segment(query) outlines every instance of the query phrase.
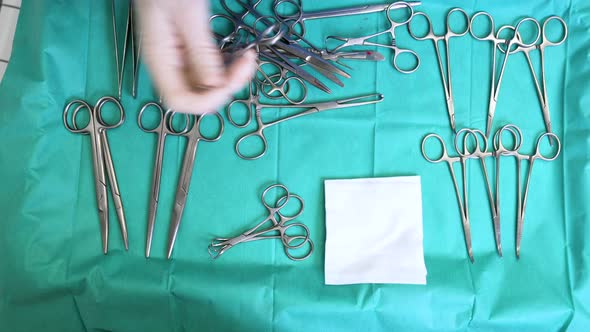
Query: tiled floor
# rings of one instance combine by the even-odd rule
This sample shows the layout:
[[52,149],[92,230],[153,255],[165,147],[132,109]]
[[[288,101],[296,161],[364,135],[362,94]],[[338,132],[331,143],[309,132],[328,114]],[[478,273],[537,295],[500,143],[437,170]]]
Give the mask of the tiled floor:
[[0,8],[0,82],[2,79],[11,56],[13,40],[21,4],[21,0],[0,0],[2,4]]

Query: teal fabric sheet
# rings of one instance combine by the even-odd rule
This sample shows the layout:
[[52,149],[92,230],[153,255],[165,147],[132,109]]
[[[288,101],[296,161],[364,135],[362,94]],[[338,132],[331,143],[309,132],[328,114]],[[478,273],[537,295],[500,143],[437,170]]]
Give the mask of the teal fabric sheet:
[[[520,261],[514,257],[516,197],[515,164],[505,160],[502,181],[502,229],[505,258],[495,253],[490,214],[479,166],[469,163],[469,194],[475,265],[467,259],[458,209],[447,167],[427,163],[420,154],[420,140],[431,131],[452,142],[433,45],[412,40],[405,29],[399,29],[398,45],[416,50],[422,59],[420,69],[411,75],[397,74],[389,63],[351,63],[353,77],[329,96],[311,88],[309,101],[328,100],[377,92],[386,95],[383,104],[327,112],[284,123],[267,131],[270,147],[266,157],[256,161],[241,161],[233,151],[234,142],[243,131],[228,125],[219,143],[200,143],[187,205],[172,261],[164,260],[165,241],[184,145],[182,138],[168,138],[152,258],[144,259],[144,242],[156,136],[141,132],[135,122],[140,105],[155,99],[146,69],[142,67],[138,100],[123,96],[127,119],[123,126],[108,133],[128,222],[130,251],[124,251],[114,212],[111,208],[110,254],[102,256],[95,198],[89,137],[68,133],[62,123],[62,110],[67,101],[80,97],[94,103],[100,96],[116,93],[110,34],[110,1],[23,1],[12,58],[0,89],[0,331],[303,331],[385,330],[392,331],[498,331],[587,331],[590,325],[590,288],[588,270],[590,229],[588,216],[590,129],[589,50],[590,4],[584,0],[552,1],[425,1],[419,10],[429,13],[437,33],[443,32],[443,20],[448,9],[461,5],[470,15],[481,9],[492,13],[498,27],[528,15],[539,19],[560,14],[569,26],[569,39],[560,47],[547,49],[546,74],[554,129],[563,143],[562,155],[553,163],[540,162],[535,166],[527,210]],[[427,286],[389,285],[325,286],[323,273],[325,232],[323,179],[422,175],[425,261],[428,269]],[[214,262],[205,250],[213,237],[238,234],[254,225],[266,213],[258,198],[264,187],[279,181],[304,198],[307,206],[300,220],[310,227],[317,251],[305,262],[288,261],[278,241],[261,241],[238,246]],[[451,61],[458,127],[484,128],[489,89],[491,47],[468,36],[452,40]],[[498,102],[495,128],[512,122],[524,131],[523,151],[530,152],[537,137],[544,129],[541,110],[524,56],[516,54],[509,62]],[[361,36],[387,27],[384,15],[372,15],[308,22],[308,36],[317,43],[329,34]],[[305,10],[341,7],[367,3],[361,0],[304,1]],[[269,116],[279,116],[278,110],[269,110]],[[391,53],[381,49],[389,61]]]

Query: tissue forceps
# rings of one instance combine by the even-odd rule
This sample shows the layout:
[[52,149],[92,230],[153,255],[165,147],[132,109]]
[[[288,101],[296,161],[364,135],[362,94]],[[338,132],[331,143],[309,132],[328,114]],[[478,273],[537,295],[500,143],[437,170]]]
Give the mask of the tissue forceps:
[[[304,12],[300,3],[294,0],[280,0],[274,2],[273,11],[274,15],[280,20],[288,24],[291,30],[295,31],[298,25],[300,28],[300,35],[304,36],[306,32],[305,23],[306,20],[322,19],[372,13],[386,11],[391,5],[393,9],[405,8],[405,5],[396,2],[376,5],[368,5],[345,8],[338,9]],[[284,15],[280,13],[282,7],[292,7],[295,9],[295,13],[290,15]],[[417,6],[422,4],[419,0],[415,2],[406,2],[411,6]]]
[[[234,238],[215,238],[208,247],[208,252],[214,260],[239,243],[268,239],[280,239],[283,245],[284,252],[288,258],[295,261],[299,261],[307,259],[314,252],[314,245],[310,237],[310,231],[308,227],[302,223],[288,223],[299,217],[302,213],[304,209],[304,201],[300,196],[290,193],[286,187],[279,184],[275,184],[264,190],[261,198],[263,204],[268,212],[268,216],[253,228]],[[269,192],[275,188],[284,192],[277,201],[273,204],[268,200]],[[288,203],[297,201],[297,207],[296,212],[289,214],[286,212]],[[308,245],[304,255],[295,256],[289,251],[303,248],[307,243]],[[261,228],[270,222],[271,226],[267,228]],[[289,235],[288,232],[292,234],[297,235]]]
[[[428,32],[424,35],[415,34],[412,30],[412,21],[409,22],[408,29],[411,36],[417,40],[431,40],[434,46],[438,62],[439,71],[445,94],[447,110],[452,131],[456,133],[456,127],[454,101],[452,87],[450,51],[450,40],[453,38],[463,36],[469,31],[469,16],[465,11],[459,8],[454,8],[448,12],[446,19],[446,33],[439,35],[434,34],[433,30],[433,26],[428,15],[422,12],[416,12],[412,18],[412,20],[417,17],[421,16],[425,18],[428,26]],[[466,22],[465,28],[457,31],[453,30],[451,23],[451,18],[454,13],[458,13],[462,15]],[[440,41],[444,42],[446,57],[446,73],[445,73],[443,64],[442,55],[440,51],[439,44]]]
[[133,0],[129,1],[128,9],[125,27],[125,35],[123,43],[122,54],[120,58],[119,54],[118,33],[116,14],[116,8],[115,0],[112,0],[111,6],[113,30],[114,50],[116,65],[117,82],[119,99],[121,99],[122,95],[124,76],[128,46],[132,54],[132,95],[135,99],[137,88],[137,81],[139,66],[139,56],[141,49],[141,32],[136,47],[135,32],[135,18]]
[[[244,134],[236,143],[235,150],[239,157],[246,160],[254,160],[263,156],[266,152],[268,148],[268,143],[264,134],[264,130],[280,123],[307,115],[328,110],[345,108],[371,104],[381,102],[384,98],[382,94],[373,94],[364,96],[334,101],[305,104],[287,105],[277,105],[263,104],[259,102],[259,96],[255,95],[252,101],[247,101],[246,106],[248,107],[246,115],[247,119],[245,123],[237,123],[237,127],[244,127],[252,121],[252,112],[251,105],[255,105],[255,116],[257,127],[252,132]],[[297,113],[269,122],[263,122],[261,113],[264,108],[307,108]],[[262,149],[259,153],[251,155],[246,155],[240,152],[240,147],[243,142],[251,138],[255,138],[262,143]],[[244,101],[234,101],[228,105],[227,112],[228,119],[232,124],[236,124],[231,114],[231,110],[234,105]]]
[[[187,199],[195,161],[197,153],[198,144],[200,141],[209,142],[214,142],[220,139],[224,130],[224,123],[223,119],[219,113],[211,113],[198,116],[194,116],[192,126],[188,125],[191,128],[179,134],[187,138],[187,143],[183,160],[180,177],[179,177],[169,229],[167,252],[167,258],[170,259],[172,254]],[[217,132],[209,136],[202,132],[202,122],[206,117],[212,115],[216,117],[219,125]],[[168,126],[172,128],[173,115],[168,118]]]
[[[495,69],[495,60],[493,66],[492,87],[492,91],[489,102],[487,123],[486,126],[486,136],[489,137],[491,132],[500,89],[506,66],[509,55],[526,49],[534,46],[540,37],[541,28],[538,22],[532,18],[525,18],[520,20],[515,27],[509,26],[504,26],[499,29],[495,39],[500,39],[500,35],[503,30],[512,30],[513,34],[512,37],[505,40],[498,45],[499,46],[503,44],[505,45],[505,54],[500,71],[499,76],[496,80]],[[526,43],[521,40],[521,28],[528,22],[532,22],[536,30],[535,38],[532,42]],[[493,52],[496,52],[495,47]],[[497,43],[495,40],[493,44]]]
[[[524,48],[523,52],[526,58],[533,77],[537,93],[542,107],[543,117],[547,133],[552,131],[551,121],[545,75],[545,48],[548,47],[561,45],[567,38],[568,32],[567,25],[561,17],[557,16],[551,16],[544,21],[541,31],[541,43],[537,44],[533,47]],[[548,23],[554,20],[560,23],[564,29],[564,33],[560,39],[556,41],[551,41],[546,33]],[[540,81],[536,73],[530,55],[533,50],[539,50],[540,54],[541,69],[540,76]]]
[[[496,191],[496,199],[494,197],[485,158],[495,155],[491,152],[487,152],[488,148],[488,140],[484,133],[478,129],[469,129],[465,128],[457,131],[455,142],[455,148],[461,158],[463,168],[466,168],[465,159],[479,159],[481,164],[482,169],[492,216],[494,235],[498,254],[502,257],[500,218],[499,199],[499,195]],[[462,134],[464,134],[462,148],[460,147],[458,143]],[[496,181],[496,186],[498,186],[499,181]],[[470,148],[469,144],[470,142],[473,142]]]
[[[555,134],[550,132],[540,135],[536,142],[535,153],[530,155],[523,154],[519,152],[522,142],[522,132],[516,125],[506,125],[497,131],[494,137],[494,149],[495,147],[497,173],[496,176],[496,185],[498,188],[500,156],[513,156],[517,162],[517,173],[518,189],[516,248],[516,257],[520,258],[520,247],[527,200],[530,187],[530,180],[534,164],[536,160],[552,161],[556,159],[560,153],[561,145],[559,139]],[[521,181],[521,161],[526,160],[530,163],[523,193]],[[546,155],[541,151],[541,144],[545,138],[556,143],[556,145],[550,153]],[[504,132],[508,132],[513,137],[514,141],[511,148],[503,142],[505,136]]]
[[[125,114],[122,105],[115,97],[106,96],[99,99],[94,107],[82,100],[74,100],[68,103],[63,112],[63,121],[67,130],[73,133],[88,134],[90,137],[92,148],[94,179],[95,177],[95,190],[99,215],[103,253],[107,254],[108,250],[109,222],[107,188],[107,176],[109,181],[112,197],[118,218],[125,249],[128,250],[128,237],[126,223],[123,206],[107,136],[107,131],[118,127],[125,121]],[[106,104],[113,104],[119,115],[119,119],[114,124],[110,124],[103,119],[102,110]],[[89,121],[84,127],[79,128],[76,123],[76,119],[81,110],[87,110],[89,117]],[[72,108],[71,121],[69,112]]]
[[[335,36],[330,36],[326,37],[326,41],[330,40],[334,40],[342,42],[341,44],[334,48],[328,50],[328,52],[336,52],[346,47],[353,46],[374,46],[388,48],[393,50],[392,66],[401,73],[409,74],[417,70],[420,64],[420,60],[417,54],[413,50],[398,48],[396,40],[395,29],[409,23],[414,15],[413,7],[408,3],[400,1],[388,6],[385,12],[390,25],[388,29],[377,33],[362,37],[350,38]],[[398,57],[403,54],[410,54],[415,59],[416,63],[414,66],[406,69],[401,68],[397,63]],[[392,16],[392,10],[398,10],[401,9],[406,9],[409,14],[407,18],[401,21],[396,21]],[[367,40],[371,39],[388,34],[391,36],[391,44],[381,44]]]
[[[466,246],[469,258],[473,264],[474,260],[472,246],[469,213],[468,198],[467,194],[466,167],[464,167],[464,157],[459,156],[455,157],[449,156],[443,138],[437,134],[431,133],[423,138],[421,148],[422,154],[427,161],[433,163],[439,163],[443,162],[447,164],[451,175],[460,212],[465,241]],[[430,158],[426,151],[425,144],[430,139],[435,139],[440,143],[442,150],[441,155],[437,158]],[[454,169],[454,164],[459,162],[462,166],[462,171],[463,193],[461,194]]]
[[[155,102],[148,102],[140,110],[137,121],[141,130],[147,133],[153,133],[158,136],[156,150],[149,206],[147,230],[145,255],[147,259],[150,254],[158,204],[162,170],[165,142],[167,135],[179,135],[184,134],[188,131],[189,116],[185,114],[185,127],[180,131],[176,131],[169,125],[169,120],[175,113],[170,109],[164,110],[160,104]],[[143,119],[145,111],[151,108],[153,108],[159,112],[159,122],[154,128],[144,126]]]

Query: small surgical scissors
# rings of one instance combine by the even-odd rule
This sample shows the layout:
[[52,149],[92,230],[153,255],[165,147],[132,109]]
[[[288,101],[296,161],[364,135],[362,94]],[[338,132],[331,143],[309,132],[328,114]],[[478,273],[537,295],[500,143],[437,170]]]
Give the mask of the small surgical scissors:
[[[474,258],[473,254],[471,236],[468,199],[467,192],[466,169],[464,159],[461,155],[454,157],[449,156],[447,150],[446,146],[442,137],[437,134],[432,133],[424,137],[422,141],[421,150],[424,157],[428,162],[435,163],[443,162],[447,164],[451,175],[461,216],[462,224],[468,256],[472,263],[474,262]],[[427,155],[425,144],[430,139],[435,139],[441,144],[442,152],[438,158],[431,158]],[[461,163],[462,167],[462,171],[463,193],[461,194],[454,169],[454,163]]]
[[[541,31],[541,43],[537,44],[533,47],[524,48],[523,51],[534,79],[536,89],[542,108],[543,117],[547,133],[552,131],[549,104],[546,84],[545,67],[545,48],[548,47],[561,45],[567,38],[568,34],[568,30],[567,25],[561,17],[557,16],[551,16],[544,21]],[[556,41],[551,41],[546,33],[547,27],[551,21],[558,21],[562,26],[564,31],[562,37]],[[536,73],[529,53],[535,50],[540,51],[540,60],[541,64],[540,81]]]
[[[453,132],[456,132],[456,127],[454,103],[451,74],[450,43],[451,38],[463,36],[469,31],[469,16],[465,11],[459,8],[454,8],[448,12],[446,19],[446,32],[441,35],[434,34],[431,20],[424,12],[416,12],[409,23],[408,28],[410,35],[417,40],[431,40],[434,46],[438,62],[439,70],[441,79],[445,93],[446,103],[449,119]],[[419,16],[425,17],[428,26],[427,33],[424,35],[416,34],[412,29],[412,21]],[[459,29],[458,31],[454,31],[451,24],[451,17],[456,13],[461,14],[465,20],[466,24],[464,29]],[[439,48],[439,41],[445,42],[444,43],[446,58],[446,74],[443,65],[442,55]]]
[[[330,40],[335,40],[343,43],[334,48],[328,49],[328,52],[336,52],[346,47],[355,46],[373,46],[389,48],[393,50],[392,64],[396,70],[405,74],[409,74],[417,70],[420,64],[420,60],[417,54],[413,50],[398,48],[396,38],[395,29],[409,23],[414,15],[413,7],[408,3],[400,1],[389,5],[386,10],[386,16],[389,22],[390,26],[388,29],[374,34],[362,37],[350,38],[335,36],[330,36],[326,37],[326,42]],[[405,69],[398,64],[398,57],[403,54],[410,54],[415,60],[415,65]],[[396,21],[392,16],[392,11],[402,9],[407,10],[409,14],[408,17],[400,21]],[[374,42],[370,42],[369,40],[388,33],[391,37],[391,44],[382,44]]]
[[[488,140],[484,133],[478,129],[470,129],[464,128],[457,132],[455,140],[455,149],[461,158],[463,170],[466,168],[466,159],[479,159],[481,164],[482,169],[492,216],[494,235],[496,243],[496,248],[499,256],[502,256],[500,217],[500,212],[498,203],[498,193],[496,193],[496,200],[494,197],[485,158],[489,157],[493,157],[493,153],[488,151]],[[462,147],[459,146],[460,137],[463,137]],[[473,142],[471,146],[468,143]]]
[[[304,36],[306,32],[305,21],[310,20],[330,18],[372,13],[386,11],[391,5],[392,9],[406,8],[404,4],[398,2],[375,5],[368,5],[345,8],[328,10],[324,10],[308,12],[304,12],[299,1],[291,0],[280,0],[275,2],[273,8],[274,16],[289,25],[291,30],[299,30],[295,27],[299,26],[300,35]],[[282,14],[280,11],[294,9],[294,13],[286,15]],[[406,3],[409,5],[414,6],[422,5],[420,1]]]
[[[185,127],[180,131],[176,131],[170,125],[169,120],[175,113],[170,109],[164,110],[160,104],[155,102],[149,102],[142,107],[138,115],[138,125],[140,129],[147,133],[153,133],[158,136],[157,143],[150,198],[146,242],[145,256],[150,257],[151,245],[155,223],[158,204],[162,170],[165,142],[167,135],[180,135],[186,133],[190,121],[189,116],[185,114]],[[158,124],[154,127],[145,127],[143,120],[145,111],[152,108],[159,112],[159,119]]]
[[[247,242],[268,239],[280,239],[283,245],[284,251],[288,258],[295,261],[299,261],[307,259],[314,252],[314,245],[310,237],[310,231],[308,227],[302,223],[288,223],[299,217],[302,213],[304,209],[304,201],[300,196],[290,193],[286,187],[280,184],[276,184],[267,188],[263,193],[261,198],[263,204],[268,212],[268,216],[253,228],[234,238],[215,238],[208,247],[209,254],[214,260],[237,244]],[[282,192],[279,199],[273,204],[269,193],[271,190]],[[303,255],[295,256],[290,251],[304,248],[307,245]],[[291,212],[288,206],[294,206],[291,202],[296,202],[295,212]],[[265,224],[271,223],[270,227],[262,228]]]
[[[211,113],[193,117],[192,126],[188,125],[191,128],[180,133],[188,139],[186,147],[180,176],[178,182],[172,215],[169,228],[167,252],[167,259],[171,257],[186,203],[195,161],[197,153],[198,143],[201,141],[210,142],[214,142],[220,139],[224,130],[224,123],[223,119],[219,113]],[[214,116],[217,118],[219,127],[216,133],[212,135],[204,134],[201,127],[204,119],[209,116]],[[168,117],[168,125],[171,129],[174,116]]]
[[[517,170],[518,192],[516,248],[516,257],[520,258],[520,247],[527,200],[530,187],[530,180],[535,160],[553,161],[557,158],[560,152],[561,146],[559,139],[555,134],[550,132],[542,134],[537,140],[534,154],[530,155],[523,154],[519,152],[521,146],[523,142],[521,129],[514,125],[506,125],[497,131],[494,137],[494,145],[495,151],[497,172],[496,177],[497,192],[499,189],[499,165],[501,156],[513,156],[517,162]],[[528,173],[526,179],[523,195],[521,181],[521,161],[526,159],[529,163]],[[548,155],[544,154],[541,150],[541,144],[545,138],[556,143],[557,146],[553,148]],[[506,146],[510,145],[503,143],[506,131],[513,137],[512,148]]]
[[[63,112],[63,121],[66,129],[73,133],[89,134],[91,140],[97,205],[99,213],[102,245],[104,254],[108,253],[109,222],[107,187],[107,176],[109,181],[112,196],[118,218],[125,249],[128,250],[128,239],[127,230],[122,201],[118,186],[113,162],[107,135],[107,130],[113,129],[118,127],[125,121],[125,115],[123,107],[115,97],[105,96],[98,100],[95,106],[93,107],[83,100],[74,100],[68,103]],[[118,121],[113,124],[109,124],[102,116],[102,111],[106,104],[113,104],[119,115]],[[89,122],[82,128],[78,127],[76,119],[81,110],[87,110],[89,117]],[[71,117],[69,113],[73,107]]]
[[[259,103],[259,95],[251,95],[249,100],[238,100],[233,102],[228,105],[227,112],[228,120],[233,124],[239,127],[245,127],[252,121],[252,105],[255,105],[255,115],[257,128],[253,131],[242,136],[236,143],[235,150],[239,157],[243,159],[250,160],[258,159],[264,155],[268,148],[268,143],[264,134],[264,130],[280,123],[311,114],[328,110],[352,107],[377,103],[383,101],[383,95],[377,93],[369,95],[341,100],[315,103],[292,105],[273,105]],[[297,113],[269,122],[263,122],[261,113],[264,108],[307,108]],[[240,148],[241,144],[250,138],[257,138],[262,142],[263,146],[259,153],[248,156],[240,152]],[[246,121],[243,123],[236,123],[231,114],[231,110],[237,103],[241,103],[249,107],[246,111]]]

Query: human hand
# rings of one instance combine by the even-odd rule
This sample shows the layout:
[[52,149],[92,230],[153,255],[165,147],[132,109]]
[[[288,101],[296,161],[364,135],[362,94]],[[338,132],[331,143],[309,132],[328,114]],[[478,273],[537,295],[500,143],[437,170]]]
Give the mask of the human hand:
[[256,67],[256,53],[251,50],[226,66],[219,50],[213,39],[209,24],[209,0],[175,0],[171,1],[153,0],[141,0],[136,2],[140,26],[143,36],[142,52],[156,86],[163,97],[165,105],[178,112],[198,114],[214,112],[231,98],[232,94],[240,90],[253,77]]

